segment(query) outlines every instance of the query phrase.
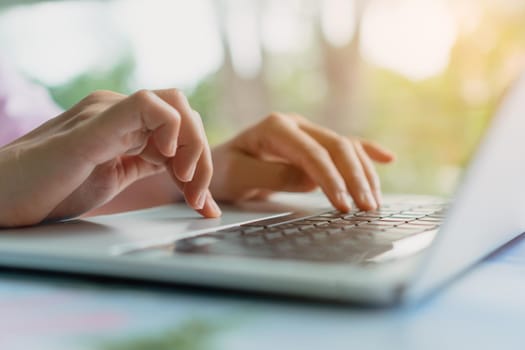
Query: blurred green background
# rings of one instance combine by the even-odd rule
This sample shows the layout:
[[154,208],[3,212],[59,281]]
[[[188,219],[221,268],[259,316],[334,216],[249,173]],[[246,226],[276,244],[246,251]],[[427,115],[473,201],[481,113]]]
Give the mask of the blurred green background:
[[12,1],[4,0],[0,5],[0,54],[15,64],[25,75],[49,88],[58,104],[66,109],[93,90],[108,89],[126,93],[142,88],[179,87],[187,93],[193,106],[203,116],[211,143],[219,143],[272,111],[294,111],[341,133],[376,140],[396,152],[398,159],[394,165],[379,168],[385,191],[442,194],[450,193],[502,94],[525,64],[525,2],[521,0],[254,0],[202,0]]

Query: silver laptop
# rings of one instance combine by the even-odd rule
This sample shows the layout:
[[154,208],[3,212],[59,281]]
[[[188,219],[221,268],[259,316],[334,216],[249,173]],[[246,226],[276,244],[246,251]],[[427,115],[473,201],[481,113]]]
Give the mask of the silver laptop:
[[12,267],[114,276],[314,298],[375,304],[389,304],[415,301],[435,290],[496,249],[525,231],[525,133],[525,76],[508,93],[470,164],[453,200],[424,196],[387,196],[383,208],[368,212],[353,211],[344,215],[329,208],[326,201],[320,194],[280,195],[268,202],[252,202],[225,208],[221,219],[203,219],[181,204],[167,206],[134,212],[22,229],[0,231],[0,265]]

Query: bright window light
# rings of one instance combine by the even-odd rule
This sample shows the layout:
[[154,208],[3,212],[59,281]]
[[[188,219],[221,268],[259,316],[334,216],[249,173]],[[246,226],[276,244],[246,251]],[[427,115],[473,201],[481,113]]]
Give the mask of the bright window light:
[[238,75],[245,78],[252,78],[258,74],[262,65],[261,40],[260,28],[258,18],[257,3],[252,0],[230,0],[228,3],[226,19],[226,33],[234,68]]
[[272,0],[261,2],[265,5],[262,15],[262,35],[264,48],[269,51],[275,53],[279,53],[300,52],[305,50],[311,42],[312,35],[311,30],[312,27],[306,17],[307,13],[307,9],[304,1],[282,1]]
[[16,7],[1,14],[0,21],[0,41],[2,48],[2,55],[14,63],[23,71],[30,76],[48,85],[59,85],[71,79],[95,66],[112,66],[121,48],[118,42],[105,25],[107,5],[102,2],[73,1],[75,2],[52,2],[33,5]]
[[361,47],[364,57],[376,64],[395,71],[413,80],[421,80],[440,74],[448,65],[450,52],[455,42],[457,32],[454,18],[443,1],[439,0],[406,0],[402,1],[378,0],[369,3],[362,20]]
[[356,23],[355,18],[355,0],[323,0],[321,4],[321,24],[324,36],[332,45],[340,47],[345,45],[350,42],[354,35]]
[[167,0],[142,1],[138,0],[121,0],[115,2],[112,9],[113,20],[126,35],[132,46],[136,67],[133,85],[150,88],[169,87],[175,85],[180,88],[190,87],[221,66],[223,58],[223,53],[212,1],[204,0],[181,1]]

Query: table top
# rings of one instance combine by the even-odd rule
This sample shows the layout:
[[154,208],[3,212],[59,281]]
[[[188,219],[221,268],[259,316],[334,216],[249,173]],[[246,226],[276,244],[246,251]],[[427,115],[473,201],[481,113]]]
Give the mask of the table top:
[[422,303],[394,308],[366,308],[349,305],[339,305],[236,293],[230,293],[171,285],[166,285],[0,269],[0,349],[202,349],[254,350],[263,349],[347,349],[357,347],[361,349],[442,349],[447,348],[492,349],[501,347],[505,349],[523,349],[525,341],[522,328],[525,320],[525,236],[521,235],[458,279]]

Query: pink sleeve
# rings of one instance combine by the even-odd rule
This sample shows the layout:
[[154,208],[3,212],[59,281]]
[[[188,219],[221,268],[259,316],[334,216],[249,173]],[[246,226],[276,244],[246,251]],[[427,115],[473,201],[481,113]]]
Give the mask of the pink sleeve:
[[20,137],[38,126],[44,122],[60,114],[61,110],[52,99],[46,89],[25,79],[17,73],[15,69],[4,62],[0,62],[0,147]]

